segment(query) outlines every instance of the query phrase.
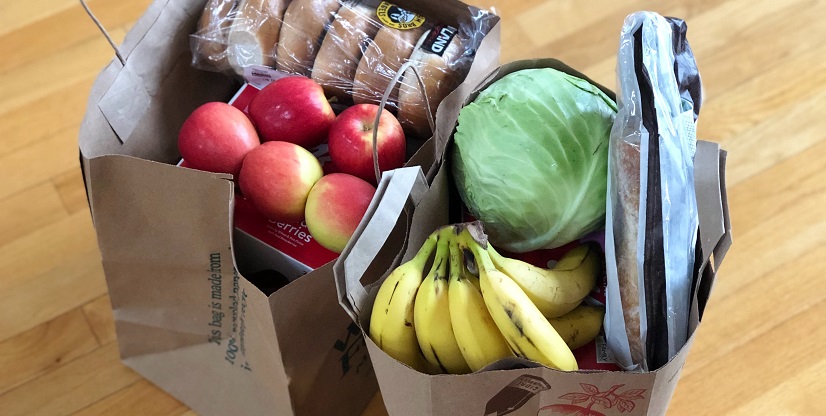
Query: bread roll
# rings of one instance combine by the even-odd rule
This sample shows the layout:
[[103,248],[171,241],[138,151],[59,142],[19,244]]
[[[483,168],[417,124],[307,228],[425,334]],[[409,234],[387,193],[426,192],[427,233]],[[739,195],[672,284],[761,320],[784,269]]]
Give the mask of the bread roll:
[[236,9],[239,0],[208,0],[199,20],[196,32],[192,36],[191,50],[193,57],[193,65],[197,68],[219,72],[229,71],[230,67],[226,56],[227,44],[227,35],[232,19],[231,12]]
[[281,23],[286,6],[286,0],[241,0],[235,17],[229,29],[227,55],[231,67],[238,75],[243,76],[244,72],[244,67],[252,65],[274,66],[275,47],[278,41]]
[[[459,36],[454,36],[441,55],[429,52],[420,46],[411,55],[410,60],[416,62],[416,67],[424,82],[427,99],[434,121],[437,108],[440,102],[461,83],[462,75],[453,66],[456,60],[463,55],[463,45]],[[409,69],[404,72],[398,95],[398,119],[405,130],[420,138],[429,138],[432,133],[427,117],[427,108],[422,90],[413,70]],[[423,40],[432,39],[430,31],[422,36]]]
[[325,94],[329,97],[337,97],[340,101],[351,102],[352,83],[364,49],[369,41],[375,37],[381,25],[375,17],[376,8],[358,4],[354,6],[344,5],[339,9],[325,36],[314,62],[311,77],[324,88]]
[[[353,99],[356,104],[367,103],[379,104],[387,87],[401,66],[411,55],[415,46],[426,29],[422,27],[404,30],[382,26],[373,40],[369,42],[356,71],[353,83]],[[393,109],[397,108],[399,83],[397,83],[390,95],[387,104],[387,108]]]
[[293,0],[286,10],[281,27],[276,56],[276,70],[305,76],[309,76],[326,28],[333,18],[334,12],[340,8],[339,0]]
[[640,153],[639,144],[633,144],[623,140],[617,140],[616,151],[612,153],[613,163],[617,168],[616,183],[619,205],[615,206],[613,215],[615,223],[614,234],[618,281],[626,331],[628,338],[633,363],[641,363],[645,357],[644,343],[641,339],[640,327],[642,316],[640,308],[640,295],[638,265],[638,238],[639,226],[640,182]]

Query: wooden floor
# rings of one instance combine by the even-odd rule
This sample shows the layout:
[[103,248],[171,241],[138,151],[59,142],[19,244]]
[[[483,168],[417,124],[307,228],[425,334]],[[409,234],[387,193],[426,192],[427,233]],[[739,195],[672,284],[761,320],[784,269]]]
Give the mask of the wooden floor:
[[[557,57],[613,88],[617,37],[624,17],[631,11],[646,9],[687,19],[688,35],[697,57],[707,96],[700,118],[699,137],[721,143],[729,152],[728,185],[735,243],[722,269],[705,317],[674,396],[668,415],[822,415],[826,406],[826,234],[826,56],[826,0],[693,0],[664,2],[649,0],[477,0],[472,3],[492,7],[503,17],[503,61],[532,57]],[[0,365],[0,415],[180,415],[193,413],[119,362],[107,290],[78,166],[77,135],[90,87],[97,73],[114,55],[76,0],[0,0]],[[89,5],[119,42],[148,5],[149,0],[89,0]],[[376,416],[386,414],[378,395],[365,414]]]

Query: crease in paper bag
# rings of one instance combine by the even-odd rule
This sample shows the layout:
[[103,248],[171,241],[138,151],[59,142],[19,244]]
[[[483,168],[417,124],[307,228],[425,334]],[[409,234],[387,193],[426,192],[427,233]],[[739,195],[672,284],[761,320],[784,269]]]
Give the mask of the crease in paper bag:
[[142,81],[128,63],[121,70],[113,83],[98,103],[98,107],[117,136],[121,143],[125,143],[132,134],[150,107],[151,98]]

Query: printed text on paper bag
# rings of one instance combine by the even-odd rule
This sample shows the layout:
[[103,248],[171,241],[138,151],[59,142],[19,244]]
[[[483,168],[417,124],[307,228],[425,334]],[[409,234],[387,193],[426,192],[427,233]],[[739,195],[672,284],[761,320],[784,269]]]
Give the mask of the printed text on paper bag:
[[336,340],[333,347],[342,354],[340,360],[342,368],[342,377],[346,376],[354,367],[356,374],[370,374],[372,369],[363,335],[358,327],[354,322],[349,324],[346,335],[343,339]]
[[[227,304],[223,303],[225,296],[223,282],[221,252],[210,253],[209,262],[209,269],[210,299],[209,306],[210,314],[209,321],[208,342],[220,346],[225,343],[226,347],[222,348],[224,361],[234,366],[236,365],[248,371],[252,371],[250,364],[247,359],[245,342],[246,326],[247,292],[239,287],[239,275],[233,267],[232,280],[232,285],[226,298]],[[224,310],[225,305],[231,318],[229,323],[225,325],[224,318],[226,314]],[[228,337],[224,338],[224,334],[228,331]]]

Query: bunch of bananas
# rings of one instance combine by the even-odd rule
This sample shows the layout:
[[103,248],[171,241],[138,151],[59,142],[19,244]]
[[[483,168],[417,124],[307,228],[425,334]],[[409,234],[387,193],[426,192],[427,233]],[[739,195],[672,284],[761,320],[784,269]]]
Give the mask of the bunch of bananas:
[[419,371],[431,374],[447,373],[458,374],[471,373],[505,357],[519,356],[565,372],[579,369],[572,350],[588,343],[599,333],[605,310],[581,303],[594,287],[602,265],[601,251],[596,244],[586,243],[571,250],[550,270],[500,255],[488,242],[479,222],[446,225],[430,235],[414,258],[396,268],[381,285],[372,310],[369,333],[373,341],[389,355]]

